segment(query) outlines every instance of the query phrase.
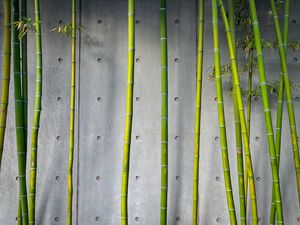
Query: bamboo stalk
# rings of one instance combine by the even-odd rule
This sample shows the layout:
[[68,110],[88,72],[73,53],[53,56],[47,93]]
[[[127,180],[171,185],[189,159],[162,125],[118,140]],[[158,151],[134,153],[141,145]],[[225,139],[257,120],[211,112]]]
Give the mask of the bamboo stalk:
[[130,159],[130,152],[132,129],[133,105],[134,78],[134,69],[135,47],[135,0],[128,0],[128,69],[127,86],[126,109],[126,115],[125,128],[124,141],[123,160],[122,177],[121,200],[121,225],[128,225],[128,183]]
[[168,182],[168,59],[167,36],[167,17],[166,4],[166,0],[160,0],[160,32],[161,54],[161,197],[160,220],[160,225],[167,225],[167,216]]
[[212,0],[212,17],[213,29],[214,49],[215,71],[215,77],[218,108],[219,124],[220,132],[220,136],[222,155],[222,159],[224,175],[226,195],[229,214],[230,220],[230,225],[237,225],[236,215],[233,194],[232,189],[229,160],[228,155],[228,151],[227,140],[226,129],[224,109],[223,98],[222,82],[221,73],[221,65],[219,41],[218,13],[217,4],[217,0]]
[[[244,177],[245,177],[244,173],[243,150],[242,140],[241,127],[239,115],[237,98],[236,93],[236,89],[234,85],[233,87],[233,93],[234,109],[235,131],[236,143],[237,159],[238,179],[239,197],[240,213],[240,217],[241,225],[246,225],[246,220],[247,216],[246,209],[246,201],[245,186]],[[234,49],[236,54],[236,41],[235,20],[235,15],[234,4],[233,0],[229,0],[228,2],[229,14],[229,21],[230,31],[233,42]]]
[[[285,93],[287,100],[287,104],[288,112],[290,127],[291,138],[293,150],[295,170],[296,172],[297,187],[298,193],[298,200],[300,204],[300,168],[299,153],[299,149],[297,135],[296,124],[292,96],[290,84],[286,59],[286,50],[288,34],[288,19],[285,23],[284,38],[283,42],[282,37],[281,29],[279,23],[275,2],[271,0],[271,6],[276,34],[278,45],[278,49],[280,57],[281,65],[281,71],[283,79],[283,82]],[[278,145],[278,149],[276,149],[278,158],[278,169],[279,165],[280,147]],[[289,0],[286,4],[285,14],[288,14],[289,6]],[[270,222],[273,222],[275,219],[275,217],[271,217]]]
[[4,145],[4,141],[6,125],[7,112],[9,93],[10,74],[11,54],[11,0],[4,0],[4,60],[3,67],[2,86],[1,95],[0,116],[0,172],[1,170],[1,165]]
[[257,209],[256,194],[254,176],[252,163],[251,154],[249,143],[249,138],[244,111],[242,95],[240,84],[236,55],[232,39],[231,34],[229,30],[229,24],[224,5],[222,0],[219,0],[219,4],[220,10],[224,24],[228,45],[231,62],[232,70],[232,81],[236,91],[237,100],[240,120],[241,122],[241,127],[246,159],[247,173],[249,181],[250,193],[251,204],[252,214],[252,225],[258,225],[258,214]]
[[260,33],[258,22],[256,9],[255,0],[249,0],[250,11],[251,13],[252,27],[254,36],[255,44],[257,55],[258,68],[260,81],[260,85],[262,94],[262,99],[264,108],[265,120],[266,130],[268,139],[269,147],[269,152],[271,164],[273,185],[275,196],[276,207],[278,218],[278,224],[284,224],[283,217],[282,205],[280,189],[280,181],[276,156],[276,150],[275,146],[273,128],[271,115],[269,103],[268,91],[267,87],[265,70],[264,65],[264,61],[261,42]]
[[194,166],[193,189],[193,208],[192,221],[193,225],[198,225],[198,205],[199,199],[198,201],[199,185],[199,162],[200,140],[201,114],[202,87],[203,65],[203,57],[204,35],[204,0],[198,0],[198,38],[197,55],[196,90],[196,102],[195,117],[194,152]]
[[74,148],[74,137],[75,115],[75,105],[76,83],[76,29],[77,25],[76,20],[77,9],[76,4],[76,0],[72,0],[72,31],[71,40],[72,50],[71,77],[71,81],[70,88],[71,92],[70,97],[70,131],[69,136],[70,134],[69,147],[69,152],[68,173],[68,215],[67,213],[68,219],[68,225],[72,225],[72,220],[73,190],[73,170]]
[[[28,203],[27,198],[26,175],[26,150],[25,145],[24,122],[24,117],[22,95],[21,73],[20,60],[20,49],[19,32],[15,26],[13,29],[13,46],[14,60],[13,64],[14,70],[14,85],[15,107],[15,115],[16,135],[17,151],[18,155],[19,191],[19,209],[18,218],[21,212],[22,221],[21,219],[23,225],[28,225]],[[18,0],[14,0],[13,2],[14,18],[14,22],[19,20],[20,16],[19,11],[20,9]]]
[[35,100],[34,115],[32,129],[31,148],[30,171],[30,176],[29,199],[29,219],[30,225],[35,225],[35,213],[36,191],[36,182],[37,162],[38,140],[38,136],[40,124],[40,118],[42,107],[42,48],[41,30],[40,7],[40,0],[34,0],[35,20],[36,44],[36,89]]

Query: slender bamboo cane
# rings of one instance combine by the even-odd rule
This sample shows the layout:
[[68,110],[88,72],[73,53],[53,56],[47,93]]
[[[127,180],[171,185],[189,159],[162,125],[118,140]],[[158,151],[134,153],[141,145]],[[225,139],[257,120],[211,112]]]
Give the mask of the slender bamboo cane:
[[251,154],[249,143],[249,138],[247,129],[243,103],[242,95],[239,78],[236,56],[232,39],[229,29],[229,24],[224,5],[222,0],[219,0],[219,4],[220,10],[224,24],[225,28],[228,45],[230,57],[231,58],[232,74],[233,85],[235,86],[236,93],[239,112],[239,118],[240,116],[242,134],[245,151],[247,171],[249,181],[250,189],[250,194],[252,214],[252,224],[257,225],[258,223],[258,216],[256,198],[256,194],[254,176],[252,163]]
[[[276,129],[275,143],[276,145],[276,156],[279,170],[280,165],[281,139],[283,109],[284,93],[284,79],[281,70],[280,77],[279,88],[278,93],[277,108]],[[285,0],[284,26],[283,43],[285,50],[286,54],[287,52],[288,32],[289,18],[290,4],[290,0]],[[275,224],[276,208],[274,190],[272,190],[272,202],[270,216],[270,224]]]
[[3,67],[2,86],[1,95],[0,116],[0,172],[1,170],[1,164],[3,152],[6,124],[7,110],[9,94],[10,72],[11,50],[11,0],[4,0],[4,62]]
[[132,127],[133,107],[134,76],[134,69],[135,47],[135,0],[128,0],[128,68],[127,87],[126,110],[125,132],[124,137],[124,146],[123,159],[122,178],[121,201],[121,225],[128,225],[128,179],[129,175],[130,153]]
[[168,182],[168,59],[167,36],[167,17],[166,4],[166,0],[160,0],[160,32],[161,54],[161,197],[160,220],[160,225],[167,225],[167,216]]
[[22,215],[21,200],[19,196],[18,210],[17,223],[17,225],[22,225]]
[[278,166],[276,156],[276,152],[274,138],[273,128],[271,115],[269,103],[268,91],[267,87],[265,70],[264,65],[264,61],[261,42],[260,33],[258,22],[256,9],[255,0],[249,0],[249,3],[252,23],[252,27],[254,36],[255,44],[257,55],[257,59],[261,90],[262,94],[262,99],[264,108],[265,120],[266,130],[268,139],[269,147],[269,152],[271,164],[273,185],[275,196],[276,207],[278,218],[278,224],[284,224],[283,217],[282,205],[280,189],[280,180],[278,170]]
[[71,83],[70,87],[71,91],[70,98],[70,129],[69,152],[68,173],[68,215],[67,213],[68,219],[68,225],[72,225],[72,217],[73,189],[73,169],[74,147],[74,136],[75,114],[75,103],[76,81],[76,29],[77,25],[76,20],[77,9],[76,4],[76,0],[72,0],[72,33],[71,37],[72,39],[71,43],[72,47],[71,46],[72,50],[71,77]]
[[218,15],[217,0],[212,0],[212,17],[213,29],[214,49],[215,71],[215,76],[216,88],[218,108],[219,124],[222,155],[222,159],[223,167],[225,182],[225,186],[230,222],[231,225],[236,225],[237,223],[235,208],[231,181],[230,168],[228,154],[227,137],[226,132],[225,117],[224,113],[223,96],[222,84],[221,71],[221,61],[220,57],[219,38]]
[[38,136],[40,124],[40,118],[42,107],[42,48],[41,30],[40,7],[40,0],[34,0],[35,16],[35,21],[36,43],[36,90],[35,101],[34,114],[32,130],[31,147],[30,171],[30,176],[29,199],[29,221],[31,225],[35,225],[35,217],[36,183],[37,162],[38,140]]
[[204,35],[204,0],[198,0],[198,37],[197,56],[196,89],[196,104],[195,117],[194,152],[194,167],[193,190],[193,209],[192,220],[193,225],[198,225],[198,209],[199,177],[199,158],[200,138],[201,116],[201,107],[202,91],[203,61],[203,57]]
[[[19,33],[18,29],[14,26],[13,33],[13,46],[14,60],[13,64],[14,68],[14,84],[15,106],[15,113],[16,135],[17,149],[18,155],[19,185],[20,189],[19,198],[20,203],[19,208],[19,212],[21,212],[22,218],[22,224],[28,225],[28,205],[27,198],[26,175],[26,154],[25,145],[24,122],[24,117],[22,95],[21,73],[20,62],[20,48]],[[19,13],[19,0],[13,0],[14,17],[14,21],[19,21],[20,14]]]
[[[296,124],[293,105],[291,89],[290,84],[286,59],[286,50],[288,34],[288,20],[285,20],[284,41],[282,39],[281,29],[279,23],[275,2],[271,0],[271,8],[273,16],[279,52],[281,64],[281,71],[283,79],[283,82],[285,93],[287,100],[287,104],[288,112],[290,127],[291,138],[293,150],[295,170],[296,170],[296,175],[298,195],[298,200],[300,204],[300,172],[299,149],[297,135]],[[279,169],[280,146],[276,146],[277,150],[278,167]],[[285,15],[289,14],[289,0],[286,4]],[[270,222],[274,222],[275,216],[271,214]],[[279,139],[277,144],[280,144]]]
[[[236,94],[235,85],[233,88],[234,114],[235,126],[236,145],[237,157],[238,181],[239,193],[240,215],[241,225],[246,225],[246,215],[247,217],[246,208],[246,200],[244,176],[244,168],[243,155],[242,140],[241,127],[238,108],[237,98]],[[233,0],[229,0],[228,2],[229,14],[229,21],[230,31],[233,42],[234,49],[236,54],[236,41],[235,20],[235,15],[234,4]]]

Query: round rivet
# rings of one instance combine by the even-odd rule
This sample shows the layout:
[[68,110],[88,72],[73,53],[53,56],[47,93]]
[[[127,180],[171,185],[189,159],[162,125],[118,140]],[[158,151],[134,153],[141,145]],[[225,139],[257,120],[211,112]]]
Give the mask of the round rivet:
[[179,222],[180,221],[180,217],[176,217],[176,221]]
[[299,97],[295,97],[294,99],[295,101],[299,101],[300,98]]
[[102,24],[102,20],[100,18],[97,22],[98,24]]
[[58,181],[61,179],[59,178],[61,177],[57,176],[54,178]]
[[61,101],[62,99],[63,98],[59,97],[58,96],[57,101]]
[[95,216],[95,221],[98,221],[96,222],[100,221],[100,217],[98,215],[96,218]]
[[135,217],[135,221],[139,222],[138,221],[141,219],[139,217]]
[[58,62],[62,63],[61,62],[64,60],[62,58],[58,58]]
[[136,97],[136,101],[140,101],[141,98],[140,97]]
[[296,19],[293,19],[292,22],[294,24],[298,23],[297,22]]
[[138,20],[135,21],[136,24],[140,24],[140,21]]
[[261,179],[261,177],[257,177],[256,180],[259,182]]
[[101,140],[101,136],[97,136],[97,140],[100,141]]
[[59,136],[58,135],[56,139],[59,141],[61,140],[61,137]]
[[218,223],[222,221],[221,220],[220,218],[216,218],[216,222]]
[[102,62],[102,58],[97,58],[97,62],[100,63]]
[[216,181],[220,181],[220,177],[218,175],[215,179]]
[[102,101],[102,98],[101,97],[97,97],[97,101],[100,102]]
[[261,139],[258,137],[259,136],[255,137],[255,141],[259,141]]
[[180,180],[180,176],[176,176],[176,180],[179,181]]
[[63,24],[63,20],[59,20],[58,24],[59,23],[61,26]]
[[219,137],[217,136],[213,139],[216,141],[220,140],[219,139]]
[[140,136],[137,135],[135,138],[137,139],[135,140],[140,140]]
[[180,20],[177,19],[173,22],[176,24],[180,24]]
[[140,176],[136,176],[135,178],[136,180],[140,180]]
[[100,176],[96,176],[96,180],[99,181],[101,180],[101,177]]
[[175,140],[178,141],[180,138],[180,136],[175,136]]
[[175,58],[174,60],[176,63],[179,62],[179,58]]
[[176,97],[175,96],[174,101],[178,102],[179,101],[179,97]]
[[298,60],[299,59],[295,57],[294,59],[293,57],[293,62],[297,62]]
[[59,221],[59,217],[55,217],[54,221],[55,220],[57,223]]

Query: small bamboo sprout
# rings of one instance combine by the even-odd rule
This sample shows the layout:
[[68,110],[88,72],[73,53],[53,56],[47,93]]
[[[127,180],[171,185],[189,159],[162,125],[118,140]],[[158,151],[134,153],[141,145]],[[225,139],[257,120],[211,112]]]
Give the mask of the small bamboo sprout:
[[125,132],[124,139],[123,165],[122,172],[122,176],[121,199],[121,225],[128,225],[128,183],[130,159],[131,134],[132,128],[133,107],[134,75],[134,69],[135,47],[135,0],[128,0],[128,70],[127,87],[126,110]]
[[36,46],[36,91],[35,98],[34,115],[32,129],[31,147],[30,170],[30,175],[29,198],[29,221],[30,225],[35,225],[35,214],[36,192],[36,185],[37,163],[38,142],[38,138],[40,123],[40,118],[42,107],[42,77],[43,79],[42,72],[43,74],[42,67],[42,47],[41,30],[40,7],[40,0],[34,0],[35,18],[35,24]]
[[9,95],[10,73],[11,49],[11,0],[5,0],[4,3],[4,60],[3,67],[2,86],[1,95],[0,116],[0,172],[1,170],[1,164],[3,152],[4,145],[4,141],[6,125],[7,111],[8,101]]
[[254,176],[252,163],[251,154],[249,143],[249,139],[244,111],[243,101],[242,96],[238,71],[238,68],[234,46],[231,35],[230,30],[229,24],[224,5],[222,0],[219,0],[219,4],[220,10],[224,24],[225,28],[228,45],[231,62],[232,68],[232,81],[235,88],[239,112],[239,118],[240,116],[242,134],[245,151],[247,172],[249,181],[250,191],[251,204],[252,212],[252,225],[258,225],[258,214],[257,209],[256,194]]
[[254,36],[256,51],[258,67],[260,82],[261,91],[263,104],[265,117],[265,121],[267,134],[269,146],[269,152],[272,170],[272,176],[274,193],[275,197],[277,216],[278,220],[278,224],[284,224],[283,217],[282,205],[280,187],[280,181],[277,161],[276,156],[276,150],[275,146],[273,128],[271,115],[269,103],[268,93],[264,63],[260,33],[258,22],[256,9],[255,0],[249,0],[250,11],[251,13],[252,27]]
[[198,206],[199,178],[199,156],[200,138],[201,116],[201,108],[202,88],[202,84],[203,62],[203,56],[204,34],[204,0],[198,0],[198,37],[197,56],[197,60],[196,93],[196,106],[195,121],[194,154],[194,167],[193,190],[193,208],[192,221],[193,225],[198,225]]
[[160,225],[167,225],[167,210],[168,188],[168,59],[167,36],[167,19],[166,4],[166,0],[160,0],[160,32],[161,54],[161,197],[160,220]]
[[237,221],[236,216],[234,200],[232,190],[230,170],[227,141],[225,118],[223,99],[223,93],[221,73],[221,62],[220,53],[219,34],[218,19],[218,15],[217,0],[212,0],[212,16],[213,30],[214,50],[215,72],[216,91],[217,95],[218,114],[219,118],[220,137],[222,154],[222,159],[224,175],[225,185],[229,215],[231,225],[237,225]]
[[[246,225],[246,215],[247,217],[246,208],[246,199],[244,177],[244,172],[243,151],[242,140],[241,127],[239,113],[237,100],[236,91],[235,87],[233,85],[233,92],[234,110],[235,130],[236,144],[237,158],[238,180],[239,195],[240,215],[241,225]],[[235,17],[234,4],[233,0],[229,0],[228,2],[229,12],[229,18],[230,32],[232,37],[234,49],[234,50],[236,54],[236,42],[235,21]]]
[[71,35],[72,39],[71,43],[72,47],[72,55],[71,76],[71,83],[70,90],[71,88],[70,107],[70,127],[69,154],[68,175],[68,214],[67,212],[68,220],[68,225],[72,225],[72,220],[73,186],[73,169],[74,147],[74,136],[75,114],[75,96],[76,88],[75,90],[76,80],[76,31],[77,27],[76,18],[76,0],[72,0],[72,33]]
[[[19,215],[21,212],[22,218],[22,225],[29,225],[28,218],[28,203],[27,198],[26,175],[26,150],[25,146],[26,140],[25,142],[24,121],[24,116],[22,95],[20,59],[20,46],[19,33],[18,29],[14,26],[13,33],[13,48],[14,60],[13,64],[14,68],[14,84],[15,106],[15,118],[17,146],[18,157],[19,185],[20,189],[19,198]],[[14,21],[19,21],[19,0],[13,0],[14,17]],[[18,219],[18,223],[21,221],[20,216]]]

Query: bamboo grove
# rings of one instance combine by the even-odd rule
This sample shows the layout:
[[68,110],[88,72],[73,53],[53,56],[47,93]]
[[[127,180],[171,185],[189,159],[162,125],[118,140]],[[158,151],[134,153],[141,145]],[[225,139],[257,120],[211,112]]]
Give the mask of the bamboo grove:
[[[282,154],[282,144],[290,141],[292,146],[289,152],[293,158],[293,164],[296,183],[294,184],[297,191],[294,195],[300,206],[300,162],[296,115],[293,100],[293,83],[290,78],[287,57],[290,48],[289,31],[291,1],[287,0],[282,1],[270,0],[268,13],[274,26],[275,43],[262,39],[256,0],[195,0],[197,13],[195,38],[197,42],[193,55],[196,63],[195,87],[194,126],[190,128],[194,135],[193,149],[189,150],[193,157],[193,168],[191,180],[190,224],[197,225],[201,223],[201,200],[200,195],[201,173],[201,152],[206,149],[200,149],[203,132],[201,128],[204,97],[203,88],[206,35],[205,28],[212,27],[212,38],[213,65],[209,76],[214,80],[220,142],[219,151],[224,179],[224,193],[226,197],[228,216],[230,225],[258,225],[261,214],[258,208],[260,200],[257,196],[255,177],[255,163],[252,156],[254,148],[251,144],[252,123],[252,98],[259,96],[262,102],[265,130],[265,137],[269,147],[263,151],[268,152],[272,177],[272,198],[268,203],[270,207],[269,225],[284,224],[286,216],[280,178],[280,161]],[[3,0],[4,11],[3,30],[3,60],[0,113],[0,173],[2,157],[10,149],[4,149],[8,104],[10,97],[14,100],[14,114],[18,179],[18,207],[16,220],[18,225],[38,225],[36,212],[37,180],[40,124],[42,111],[43,85],[43,69],[42,14],[39,0],[33,0],[34,10],[34,19],[28,18],[27,0]],[[169,113],[169,64],[169,54],[168,27],[168,10],[172,2],[167,0],[157,0],[158,26],[157,43],[160,47],[160,114],[160,184],[160,205],[157,209],[160,225],[168,224],[168,213],[171,206],[169,190],[170,181],[169,174]],[[134,121],[134,88],[136,53],[136,0],[128,0],[127,9],[128,48],[127,59],[126,105],[123,150],[120,154],[123,158],[120,177],[120,213],[119,224],[128,225],[132,215],[129,209],[129,203],[135,196],[129,196],[131,171],[130,167],[132,135],[132,129]],[[80,46],[78,39],[82,29],[77,11],[80,1],[69,0],[71,19],[70,23],[60,24],[52,30],[69,37],[71,61],[70,68],[69,133],[69,150],[68,167],[65,172],[68,178],[67,187],[67,208],[65,213],[68,225],[74,224],[74,195],[74,156],[76,152],[76,145],[77,91],[78,78],[77,73],[78,64],[77,50]],[[268,81],[263,52],[265,48],[276,48],[280,62],[279,80],[276,87]],[[28,63],[35,63],[35,98],[28,98]],[[226,121],[225,89],[224,81],[228,79],[234,121]],[[30,62],[28,44],[28,31],[35,35],[35,62]],[[230,154],[227,122],[232,122],[234,129],[234,154]],[[286,103],[290,140],[283,140],[284,103]],[[9,94],[11,74],[13,74],[13,97]],[[275,91],[277,99],[274,107],[269,97]],[[236,165],[230,165],[232,155],[236,156]],[[28,101],[34,102],[34,109],[28,108]],[[259,80],[259,85],[255,88],[254,79]],[[237,183],[232,179],[236,173]],[[32,124],[27,123],[32,115]],[[242,86],[246,79],[246,89]],[[210,21],[206,15],[211,15]],[[300,47],[300,40],[298,44],[296,49]],[[31,128],[31,135],[27,134]],[[225,40],[227,45],[222,45]],[[33,115],[28,114],[32,111]]]

